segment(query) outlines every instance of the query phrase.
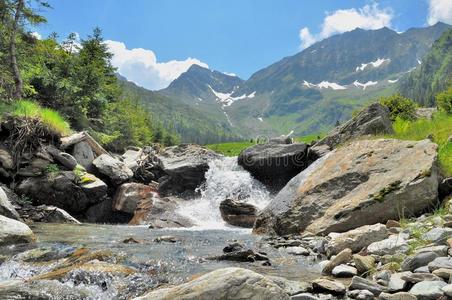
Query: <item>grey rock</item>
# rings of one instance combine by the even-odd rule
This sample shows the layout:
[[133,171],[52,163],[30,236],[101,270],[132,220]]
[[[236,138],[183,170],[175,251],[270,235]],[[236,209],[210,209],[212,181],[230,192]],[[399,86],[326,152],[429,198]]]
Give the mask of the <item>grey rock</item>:
[[95,158],[94,153],[91,147],[88,142],[82,141],[75,144],[74,147],[72,154],[78,163],[83,166],[86,170],[91,170],[92,168],[92,163]]
[[388,231],[385,225],[381,224],[375,224],[373,225],[365,225],[349,231],[342,233],[331,233],[328,235],[331,239],[326,246],[326,250],[328,255],[334,255],[346,248],[350,248],[353,252],[357,252],[365,248],[369,245],[374,242],[380,241],[388,237]]
[[435,227],[426,233],[422,235],[422,239],[428,241],[429,241],[438,245],[446,244],[447,239],[452,236],[452,228],[445,228]]
[[248,228],[252,228],[254,224],[256,217],[257,213],[257,209],[254,205],[236,200],[230,199],[226,199],[220,203],[220,207],[219,208],[221,213],[222,219],[231,225],[236,226]]
[[66,223],[79,224],[80,222],[64,210],[54,206],[41,205],[39,206],[27,206],[22,208],[21,211],[22,214],[27,216],[27,218],[35,222],[54,223]]
[[391,255],[397,253],[406,253],[409,249],[408,242],[403,238],[398,235],[396,236],[391,236],[384,240],[377,242],[371,244],[367,247],[368,253],[381,256],[386,255]]
[[452,269],[452,257],[439,257],[437,258],[428,264],[428,269],[429,267],[430,272],[434,272],[433,271],[441,268]]
[[319,298],[314,295],[310,293],[302,293],[300,294],[294,295],[289,298],[292,300],[320,300],[320,298]]
[[332,275],[336,277],[344,277],[344,278],[356,276],[357,274],[357,269],[351,266],[345,265],[338,265],[340,266],[336,266],[332,271]]
[[62,165],[69,170],[74,170],[77,165],[77,161],[73,156],[68,153],[63,152],[52,146],[49,146],[45,148],[47,152],[50,153],[53,158]]
[[4,190],[0,186],[0,215],[7,217],[12,219],[19,220],[21,219],[18,213],[12,204],[9,200],[7,195]]
[[266,276],[282,289],[290,296],[294,295],[298,295],[302,293],[308,292],[312,290],[312,284],[308,283],[308,282],[289,280],[282,277],[274,276]]
[[[415,214],[437,202],[438,188],[438,171],[436,167],[437,145],[427,140],[417,142],[380,139],[355,141],[343,147],[338,148],[316,161],[290,181],[258,216],[253,231],[259,234],[297,234],[304,231],[323,235],[332,232],[344,232],[365,225],[385,222],[399,217],[401,209]],[[431,176],[420,176],[427,173]]]
[[374,298],[374,294],[367,290],[351,290],[353,291],[349,291],[347,294],[350,298],[358,300],[373,300]]
[[354,276],[350,285],[350,289],[353,290],[357,290],[355,289],[362,290],[367,290],[369,291],[376,296],[377,296],[384,291],[386,291],[386,288],[372,281],[362,278],[358,276]]
[[379,299],[384,300],[417,300],[417,297],[407,292],[402,292],[391,294],[383,292],[383,293],[380,294]]
[[433,271],[432,274],[442,278],[447,281],[449,281],[452,276],[452,269],[441,268]]
[[[389,292],[393,292],[404,291],[407,286],[407,282],[401,278],[407,273],[403,272],[405,273],[396,273],[391,275],[390,278],[387,288],[387,289]],[[411,272],[407,272],[410,273],[411,275]]]
[[351,249],[344,249],[334,257],[329,262],[322,271],[322,272],[326,274],[330,274],[335,267],[344,264],[348,263],[352,258],[352,253]]
[[29,227],[25,224],[16,220],[11,219],[0,215],[0,246],[4,246],[13,244],[28,243],[35,241],[35,236]]
[[133,172],[122,162],[115,158],[107,154],[103,154],[93,160],[93,164],[99,172],[111,180],[113,183],[118,185],[126,181],[130,180],[133,176]]
[[259,274],[249,270],[240,268],[226,268],[213,271],[189,282],[174,287],[160,288],[152,291],[140,297],[135,300],[144,300],[183,299],[206,299],[217,300],[226,299],[237,300],[241,299],[282,300],[290,299],[288,295],[277,285],[269,279]]
[[280,189],[293,177],[309,166],[309,164],[317,158],[309,149],[307,145],[303,143],[285,144],[279,144],[270,143],[266,144],[257,144],[243,150],[238,157],[238,162],[243,168],[247,170],[257,179],[269,187],[276,189]]
[[407,257],[402,263],[401,266],[401,270],[404,271],[413,271],[418,268],[425,266],[439,256],[437,254],[433,252],[423,252],[412,256]]
[[417,297],[418,300],[435,300],[444,295],[445,294],[441,289],[447,285],[445,282],[441,281],[424,281],[422,282],[416,283],[410,290],[409,292]]
[[447,254],[448,246],[444,245],[441,245],[437,246],[432,246],[421,248],[416,250],[415,254],[418,254],[428,252],[432,252],[438,255],[439,256],[447,256]]
[[167,178],[159,184],[159,192],[163,195],[176,194],[180,194],[186,191],[194,191],[205,179],[205,172],[208,170],[210,162],[221,157],[221,156],[212,151],[197,145],[181,144],[181,145],[165,148],[164,151],[158,154],[159,164],[163,172],[167,174]]
[[356,267],[359,273],[365,273],[374,268],[375,264],[375,258],[371,256],[364,256],[356,254],[353,256],[353,260]]
[[315,145],[327,145],[331,148],[335,148],[339,145],[358,137],[366,135],[385,134],[392,133],[393,131],[388,108],[378,103],[375,103],[370,105],[349,121],[336,128],[324,138]]
[[123,161],[126,165],[129,168],[134,172],[138,169],[141,155],[142,155],[143,151],[140,149],[135,150],[129,149],[122,155]]
[[414,270],[414,273],[429,273],[429,271],[428,266],[423,266]]
[[52,205],[63,209],[75,215],[85,212],[89,206],[93,205],[104,200],[101,198],[88,197],[83,190],[78,184],[75,174],[71,171],[61,171],[55,174],[49,174],[45,176],[29,178],[25,179],[17,188],[18,194],[24,194],[30,197],[35,204],[39,204]]
[[324,292],[329,293],[335,295],[343,295],[346,293],[346,289],[344,285],[342,283],[335,281],[320,278],[313,281],[313,288],[314,292]]
[[401,277],[404,281],[412,283],[416,283],[426,281],[442,281],[442,278],[439,277],[433,274],[427,273],[414,273],[406,272],[406,273],[401,276]]
[[107,196],[108,187],[106,183],[103,182],[103,181],[91,174],[89,174],[90,181],[82,183],[79,183],[79,185],[85,194],[88,199],[90,199],[90,202],[95,203],[99,203],[103,201]]
[[297,246],[298,247],[288,247],[285,249],[288,254],[297,255],[308,256],[310,253],[311,252],[307,249],[306,248]]

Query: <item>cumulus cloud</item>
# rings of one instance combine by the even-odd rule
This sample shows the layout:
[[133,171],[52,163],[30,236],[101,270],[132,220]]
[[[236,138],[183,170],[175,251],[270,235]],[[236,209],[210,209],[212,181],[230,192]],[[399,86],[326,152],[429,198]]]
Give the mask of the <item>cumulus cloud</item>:
[[207,64],[195,58],[188,58],[181,61],[177,60],[173,60],[166,62],[158,62],[155,53],[151,50],[140,48],[128,49],[124,43],[116,41],[108,40],[105,42],[113,56],[112,60],[112,64],[118,68],[118,72],[129,80],[141,86],[151,90],[158,90],[166,87],[175,79],[188,69],[191,65],[196,64],[208,68]]
[[302,28],[299,33],[299,35],[301,42],[301,48],[305,48],[320,40],[328,37],[334,34],[350,31],[356,28],[369,29],[378,29],[386,26],[390,28],[393,15],[392,10],[388,8],[380,9],[376,3],[369,5],[365,5],[364,7],[360,8],[343,9],[337,10],[331,13],[326,13],[326,15],[321,26],[321,31],[317,34],[311,34],[310,30],[306,27]]
[[429,0],[429,9],[428,13],[427,22],[430,26],[440,21],[452,24],[452,1],[450,0]]
[[43,39],[42,38],[42,36],[39,32],[33,31],[35,32],[31,32],[30,35],[39,40]]

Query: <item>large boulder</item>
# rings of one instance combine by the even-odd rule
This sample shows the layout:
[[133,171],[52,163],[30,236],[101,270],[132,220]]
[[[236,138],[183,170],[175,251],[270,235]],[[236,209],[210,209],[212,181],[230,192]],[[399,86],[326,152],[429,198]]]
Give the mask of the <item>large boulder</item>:
[[252,228],[256,218],[257,213],[257,209],[254,205],[243,202],[238,201],[231,199],[226,199],[220,203],[220,210],[223,220],[232,225],[242,227],[248,228]]
[[309,149],[308,145],[301,143],[287,144],[268,143],[264,144],[257,144],[243,150],[238,157],[238,164],[251,173],[257,179],[269,187],[275,189],[280,189],[292,178],[306,168],[311,162],[317,158]]
[[220,157],[219,155],[212,151],[197,145],[185,144],[166,148],[164,151],[157,156],[160,161],[160,167],[167,176],[159,185],[159,192],[164,195],[175,194],[180,194],[186,191],[193,191],[205,180],[204,176],[209,167],[209,162]]
[[254,233],[276,233],[281,235],[306,231],[318,234],[327,234],[331,232],[342,232],[368,224],[383,223],[390,219],[394,219],[418,213],[437,202],[438,188],[437,145],[427,140],[416,142],[385,139],[356,141],[336,149],[318,160],[305,171],[293,178],[260,214],[255,222]]
[[316,146],[327,145],[332,149],[336,148],[339,145],[356,138],[367,135],[388,134],[393,132],[392,125],[388,108],[378,103],[373,103],[360,112],[350,120],[334,129],[325,137],[316,144]]
[[128,224],[133,225],[148,225],[152,228],[164,228],[185,227],[189,227],[193,226],[192,222],[187,218],[178,214],[177,210],[179,207],[179,201],[183,201],[185,200],[180,200],[174,197],[170,197],[160,198],[157,194],[153,193],[147,198],[142,200],[138,205],[133,217]]
[[72,152],[73,156],[79,164],[83,166],[85,169],[90,170],[92,169],[92,163],[95,158],[94,153],[90,145],[86,141],[82,141],[75,144]]
[[4,190],[0,186],[0,215],[2,215],[6,217],[18,220],[20,220],[20,217],[18,213],[12,204],[9,200],[7,195]]
[[164,300],[177,299],[218,300],[223,299],[238,300],[240,299],[269,300],[290,299],[288,295],[276,284],[272,280],[250,270],[239,268],[223,268],[206,274],[194,280],[178,286],[158,289],[135,299],[136,300]]
[[120,186],[117,191],[113,199],[113,209],[119,211],[127,213],[132,214],[134,213],[139,203],[144,200],[153,198],[156,194],[156,190],[151,187],[152,186],[136,183],[125,183]]
[[124,163],[117,159],[107,154],[102,154],[93,160],[93,164],[100,173],[105,176],[114,184],[120,185],[120,184],[129,180],[133,177],[133,173]]
[[26,243],[32,242],[35,240],[35,236],[29,227],[25,224],[16,220],[11,219],[0,215],[0,246],[11,245],[9,244]]
[[27,205],[21,208],[21,212],[24,218],[24,219],[34,221],[32,222],[55,223],[66,223],[79,224],[80,222],[64,210],[54,206],[49,206],[45,205],[35,206]]
[[32,199],[34,204],[38,204],[53,205],[68,211],[72,214],[77,215],[83,213],[89,206],[103,201],[103,198],[89,197],[85,192],[83,188],[78,185],[78,177],[71,171],[60,171],[60,172],[48,174],[44,176],[27,178],[17,187],[17,192],[27,196]]

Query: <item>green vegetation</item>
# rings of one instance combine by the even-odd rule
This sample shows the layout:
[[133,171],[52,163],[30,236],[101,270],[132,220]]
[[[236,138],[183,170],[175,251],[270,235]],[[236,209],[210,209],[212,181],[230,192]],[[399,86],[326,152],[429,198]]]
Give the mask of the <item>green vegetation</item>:
[[237,156],[239,155],[241,151],[255,144],[254,142],[246,141],[242,142],[232,142],[228,143],[212,144],[206,145],[207,148],[226,156]]
[[126,145],[141,146],[156,142],[168,145],[176,143],[178,139],[170,127],[162,125],[142,103],[133,102],[125,95],[117,79],[116,70],[111,63],[112,56],[103,40],[101,31],[98,27],[87,37],[79,41],[76,34],[72,33],[65,39],[61,40],[55,33],[42,40],[36,39],[28,30],[29,25],[36,26],[47,21],[37,13],[50,6],[44,1],[0,0],[0,57],[3,61],[0,65],[0,86],[1,112],[23,117],[37,118],[47,127],[61,135],[70,134],[70,128],[77,130],[86,130],[99,139],[107,149],[117,152],[123,151]]
[[301,136],[303,137],[298,137],[294,138],[294,141],[300,143],[306,143],[308,144],[314,141],[315,141],[319,140],[325,136],[325,134],[310,134],[312,135]]
[[54,164],[48,164],[45,170],[46,175],[47,174],[54,174],[58,172],[59,172],[60,169],[59,169],[58,165]]
[[45,127],[52,132],[54,132],[62,136],[70,134],[71,130],[69,125],[67,121],[56,111],[52,109],[47,108],[43,108],[38,104],[36,102],[24,100],[18,100],[9,105],[3,107],[3,112],[7,112],[14,116],[18,117],[33,118],[40,120],[44,127]]
[[422,64],[415,70],[408,75],[400,84],[400,92],[405,96],[410,98],[424,106],[430,107],[435,105],[435,95],[440,92],[446,90],[452,77],[452,30],[450,29],[445,31],[438,40],[434,42],[432,47],[428,54],[422,59]]
[[445,112],[449,114],[452,114],[452,83],[448,90],[438,94],[436,97],[437,105],[439,109],[440,110]]
[[401,181],[397,181],[393,182],[388,186],[380,190],[376,195],[370,194],[369,197],[378,202],[383,202],[386,195],[391,193],[400,189],[400,187]]
[[452,143],[447,141],[452,132],[452,114],[448,114],[444,112],[438,112],[433,116],[432,120],[424,119],[419,119],[411,121],[397,118],[393,124],[394,134],[389,137],[405,140],[421,140],[431,136],[435,142],[439,145],[438,152],[439,163],[442,170],[448,176],[452,175]]
[[396,120],[398,118],[405,120],[414,120],[416,116],[415,117],[416,106],[418,105],[411,100],[398,94],[395,94],[390,96],[380,98],[379,102],[383,105],[389,108],[390,114],[392,121]]

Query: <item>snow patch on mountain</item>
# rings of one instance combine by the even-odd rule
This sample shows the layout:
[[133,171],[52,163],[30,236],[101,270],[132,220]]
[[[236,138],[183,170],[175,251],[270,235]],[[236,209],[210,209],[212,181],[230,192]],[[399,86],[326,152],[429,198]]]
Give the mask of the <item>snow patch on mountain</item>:
[[229,106],[236,101],[246,99],[254,98],[256,94],[256,91],[250,94],[244,94],[240,96],[236,97],[231,97],[235,90],[235,87],[232,92],[228,93],[224,93],[215,91],[209,84],[208,86],[217,99],[217,100],[223,107],[225,106]]
[[334,90],[342,90],[346,89],[346,87],[338,84],[326,81],[323,81],[318,84],[314,84],[306,81],[307,80],[304,80],[303,85],[309,88],[313,88],[316,87],[321,89],[326,88],[330,88]]
[[390,62],[390,59],[383,58],[383,59],[378,58],[376,61],[374,61],[367,63],[362,63],[361,66],[356,67],[355,71],[357,72],[362,71],[367,68],[370,67],[378,68],[386,62]]
[[365,83],[360,83],[359,81],[355,81],[354,80],[353,85],[357,87],[362,87],[364,91],[368,86],[372,86],[378,84],[378,82],[376,81],[369,81]]
[[417,60],[418,64],[421,65],[422,63],[422,61],[418,59]]
[[262,117],[258,117],[258,120],[262,122],[263,122],[263,118]]
[[391,83],[395,83],[399,81],[399,79],[391,80],[389,78],[388,82]]

